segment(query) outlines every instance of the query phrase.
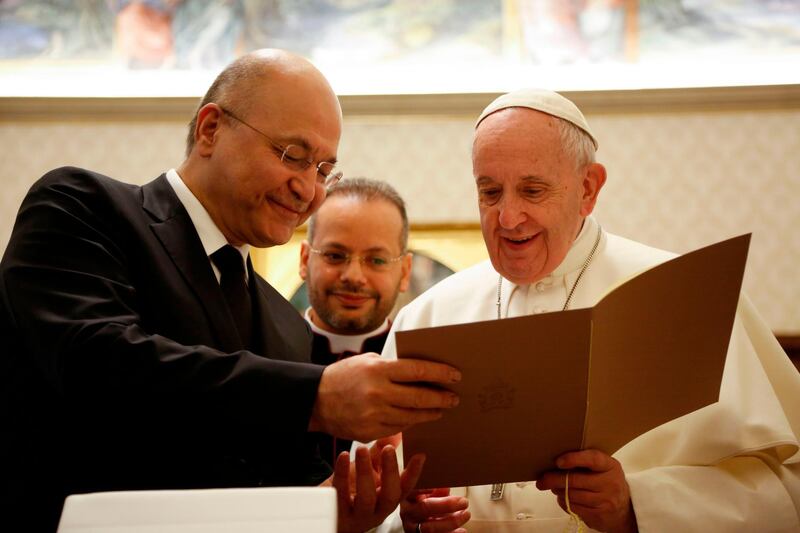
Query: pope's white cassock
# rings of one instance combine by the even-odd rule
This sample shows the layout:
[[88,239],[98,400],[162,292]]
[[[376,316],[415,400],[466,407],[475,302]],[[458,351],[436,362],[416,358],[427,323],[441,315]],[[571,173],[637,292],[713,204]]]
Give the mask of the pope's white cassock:
[[[636,438],[614,454],[625,471],[640,532],[745,532],[800,531],[800,438],[800,376],[748,299],[741,296],[724,371],[719,402],[668,423]],[[596,253],[573,293],[570,309],[594,306],[609,290],[638,273],[675,256],[602,231],[594,219],[589,217],[562,264],[545,278],[531,285],[517,285],[503,279],[499,310],[502,318],[561,310],[599,232],[603,232]],[[401,310],[391,330],[395,331],[495,319],[499,276],[488,260],[445,279]],[[465,526],[470,532],[562,531],[568,523],[568,515],[559,507],[554,494],[537,490],[533,482],[506,484],[503,500],[491,502],[489,485],[453,489],[452,493],[468,496],[472,518]],[[382,357],[396,358],[395,336],[391,333]]]

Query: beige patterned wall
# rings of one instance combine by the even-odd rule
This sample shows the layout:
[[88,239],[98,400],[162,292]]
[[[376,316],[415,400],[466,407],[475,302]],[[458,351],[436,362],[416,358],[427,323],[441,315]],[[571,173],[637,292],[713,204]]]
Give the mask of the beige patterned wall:
[[[754,233],[744,286],[774,331],[800,335],[800,117],[800,110],[794,107],[787,109],[739,109],[715,112],[704,110],[587,113],[600,143],[598,159],[608,167],[609,178],[595,213],[607,230],[680,253],[741,233]],[[347,173],[383,179],[393,183],[408,201],[411,223],[477,223],[469,157],[473,115],[347,115],[339,157]],[[143,183],[180,162],[183,149],[184,119],[134,120],[104,118],[49,120],[0,117],[0,178],[3,188],[0,204],[0,250],[6,246],[18,205],[31,183],[47,169],[66,164],[84,166],[130,182]]]

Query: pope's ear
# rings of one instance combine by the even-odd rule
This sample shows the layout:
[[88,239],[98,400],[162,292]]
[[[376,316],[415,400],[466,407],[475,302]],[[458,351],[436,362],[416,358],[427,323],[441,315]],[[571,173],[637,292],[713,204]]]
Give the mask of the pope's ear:
[[200,156],[209,156],[213,151],[213,147],[221,124],[222,116],[222,110],[217,104],[209,103],[202,107],[198,112],[194,134],[195,146]]
[[306,280],[308,276],[308,262],[310,254],[310,244],[305,239],[301,244],[300,256],[299,273],[301,279]]
[[600,191],[605,183],[607,175],[605,167],[598,163],[590,163],[585,169],[582,178],[583,195],[581,201],[581,216],[589,216],[592,212],[596,204]]

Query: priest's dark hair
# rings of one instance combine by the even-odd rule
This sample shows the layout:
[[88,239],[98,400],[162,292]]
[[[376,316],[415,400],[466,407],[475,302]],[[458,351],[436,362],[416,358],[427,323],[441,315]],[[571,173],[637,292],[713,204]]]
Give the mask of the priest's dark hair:
[[[382,181],[360,177],[344,179],[328,190],[326,200],[338,196],[344,196],[356,198],[363,201],[384,200],[394,205],[400,213],[402,224],[400,239],[401,248],[403,252],[407,251],[409,228],[408,218],[404,201],[394,187],[387,183]],[[313,242],[316,219],[316,213],[308,220],[308,241]]]

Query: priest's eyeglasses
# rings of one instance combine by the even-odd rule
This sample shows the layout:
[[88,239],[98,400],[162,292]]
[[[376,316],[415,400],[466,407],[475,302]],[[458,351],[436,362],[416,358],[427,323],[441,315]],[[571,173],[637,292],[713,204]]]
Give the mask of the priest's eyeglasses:
[[[307,149],[301,146],[292,144],[286,145],[285,147],[275,142],[269,136],[242,119],[230,111],[220,106],[222,112],[237,121],[259,134],[267,140],[280,159],[287,167],[297,171],[304,171],[310,166],[315,164],[313,159],[309,158]],[[323,161],[316,163],[317,177],[317,181],[327,189],[332,187],[339,182],[342,177],[343,173],[337,169],[334,163]]]
[[393,265],[405,257],[405,253],[395,257],[386,257],[385,255],[374,253],[369,253],[364,255],[352,254],[339,250],[324,250],[309,248],[310,252],[320,256],[323,261],[330,266],[339,267],[349,264],[352,260],[356,260],[364,267],[377,272],[389,270]]

